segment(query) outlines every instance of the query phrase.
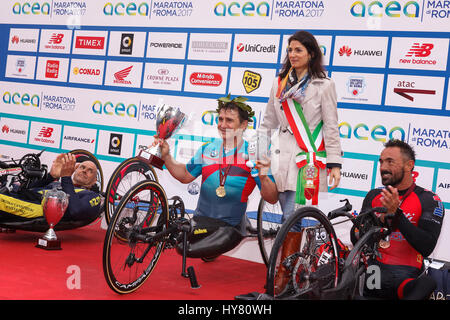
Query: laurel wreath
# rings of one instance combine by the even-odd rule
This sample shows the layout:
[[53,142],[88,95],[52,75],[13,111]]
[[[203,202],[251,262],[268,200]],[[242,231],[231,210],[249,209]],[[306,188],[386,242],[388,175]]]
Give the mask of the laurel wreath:
[[218,99],[218,109],[215,111],[219,112],[219,109],[225,106],[225,104],[232,102],[233,103],[248,114],[248,121],[251,122],[253,121],[252,117],[256,114],[255,113],[250,106],[246,103],[244,102],[248,100],[249,99],[244,97],[240,96],[231,99],[231,94],[229,93],[226,97],[222,97]]

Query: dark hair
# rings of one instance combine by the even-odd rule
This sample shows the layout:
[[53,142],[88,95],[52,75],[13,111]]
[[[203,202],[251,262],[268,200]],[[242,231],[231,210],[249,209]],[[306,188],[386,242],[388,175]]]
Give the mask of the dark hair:
[[238,111],[240,123],[241,123],[246,120],[249,121],[249,116],[248,112],[239,107],[236,103],[232,102],[228,102],[219,106],[217,110],[218,114],[220,111],[221,110],[236,110]]
[[413,160],[415,164],[416,156],[415,152],[413,149],[409,144],[401,140],[397,139],[392,139],[388,141],[384,144],[385,149],[386,148],[395,147],[399,148],[403,156],[408,160]]
[[[311,57],[308,66],[308,72],[311,77],[320,78],[325,78],[326,74],[325,70],[322,64],[322,59],[323,55],[321,50],[314,36],[310,33],[306,31],[298,31],[289,37],[288,41],[288,45],[294,40],[299,41],[307,50]],[[285,77],[291,68],[291,64],[289,60],[289,55],[287,54],[283,63],[282,69],[279,75],[282,79]]]

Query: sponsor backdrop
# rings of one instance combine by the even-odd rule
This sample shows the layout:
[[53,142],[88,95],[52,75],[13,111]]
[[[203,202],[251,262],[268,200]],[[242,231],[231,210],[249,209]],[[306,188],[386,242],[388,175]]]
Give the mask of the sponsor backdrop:
[[[313,33],[320,43],[328,75],[335,80],[338,98],[339,130],[345,154],[341,187],[320,203],[324,213],[340,205],[339,199],[348,198],[358,210],[367,191],[379,185],[378,158],[383,142],[393,137],[400,138],[413,145],[418,155],[415,173],[417,182],[440,196],[446,208],[450,208],[450,133],[448,126],[450,113],[449,82],[449,1],[411,1],[363,0],[259,1],[157,1],[81,1],[3,0],[0,16],[0,141],[2,158],[19,157],[28,151],[46,148],[45,159],[49,164],[57,153],[80,147],[93,152],[101,162],[107,179],[118,164],[152,142],[158,101],[177,106],[190,115],[189,123],[170,140],[172,151],[178,161],[186,162],[201,144],[216,137],[216,98],[228,94],[247,96],[256,113],[248,134],[260,126],[272,82],[286,54],[287,39],[295,30],[304,29]],[[158,171],[158,175],[169,196],[181,195],[189,210],[195,209],[200,180],[188,185],[180,185],[164,171]],[[450,240],[450,225],[448,217],[433,257],[450,260],[450,252],[442,244]],[[230,254],[247,259],[259,260],[254,241],[247,241]],[[254,217],[259,197],[256,191],[251,198],[248,215]],[[349,227],[341,224],[338,233],[346,240]]]

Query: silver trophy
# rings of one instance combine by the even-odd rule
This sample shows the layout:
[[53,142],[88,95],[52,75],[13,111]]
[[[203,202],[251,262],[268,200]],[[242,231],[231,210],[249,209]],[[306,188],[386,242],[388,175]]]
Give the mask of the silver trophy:
[[56,189],[56,186],[51,190],[46,192],[43,199],[42,203],[44,215],[46,220],[49,225],[49,229],[48,230],[43,237],[38,239],[37,247],[49,250],[61,249],[61,241],[58,239],[54,230],[55,225],[60,221],[64,214],[68,206],[69,202],[69,196],[64,191]]
[[257,160],[266,160],[266,158],[270,158],[270,150],[271,140],[270,136],[267,136],[264,132],[258,131],[248,140],[248,159],[246,162],[247,167],[252,168],[251,174],[253,178],[254,177],[258,176],[258,171],[255,167]]
[[[156,119],[156,128],[157,132],[156,136],[161,139],[167,139],[171,137],[177,129],[181,127],[186,117],[185,113],[181,112],[179,108],[172,107],[164,104],[159,108]],[[164,162],[161,158],[161,153],[160,146],[156,145],[148,150],[141,150],[138,155],[138,157],[146,161],[153,166],[158,168],[162,170]]]

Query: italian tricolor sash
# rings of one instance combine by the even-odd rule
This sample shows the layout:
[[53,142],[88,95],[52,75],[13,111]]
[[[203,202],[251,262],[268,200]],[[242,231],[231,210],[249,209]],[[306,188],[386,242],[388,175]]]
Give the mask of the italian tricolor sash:
[[288,98],[282,102],[283,109],[295,138],[298,145],[302,151],[296,155],[296,163],[300,170],[299,171],[297,180],[296,203],[304,205],[309,204],[315,205],[318,204],[319,184],[319,170],[326,168],[326,154],[323,136],[323,120],[319,123],[313,132],[310,130],[303,113],[300,103],[292,99]]

